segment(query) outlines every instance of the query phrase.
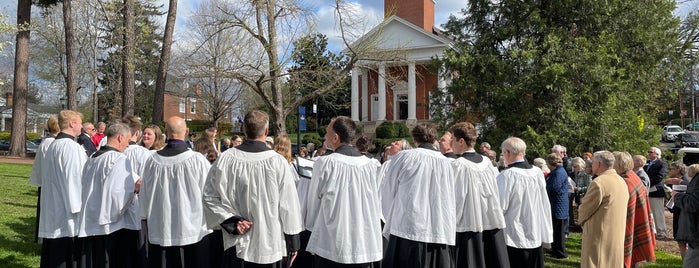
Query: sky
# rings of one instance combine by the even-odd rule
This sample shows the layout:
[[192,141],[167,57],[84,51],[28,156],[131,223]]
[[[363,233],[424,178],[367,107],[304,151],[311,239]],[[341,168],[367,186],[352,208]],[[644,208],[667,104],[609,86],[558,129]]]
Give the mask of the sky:
[[[342,46],[336,25],[333,7],[335,0],[297,0],[303,5],[314,11],[317,19],[316,27],[315,31],[325,34],[329,38],[331,50],[341,50]],[[353,10],[365,18],[366,24],[364,28],[368,31],[380,22],[383,16],[383,0],[347,0]],[[467,0],[435,0],[435,26],[439,27],[447,21],[450,15],[459,15],[461,9],[466,8]],[[184,38],[184,33],[187,21],[193,12],[203,0],[178,0],[177,22],[175,28],[175,38]],[[16,11],[16,1],[0,1],[0,13],[5,14],[8,22],[14,22]],[[682,0],[682,4],[678,6],[675,14],[682,17],[690,11],[695,10],[699,7],[699,1],[693,0]],[[168,7],[168,0],[154,0],[158,3],[162,5],[163,12],[166,12]],[[161,19],[161,24],[164,25],[165,15]]]
[[[338,51],[342,49],[342,45],[337,27],[334,11],[335,0],[299,0],[303,6],[306,6],[315,12],[317,22],[315,31],[325,34],[329,39],[331,49]],[[351,9],[363,16],[366,23],[366,31],[377,25],[383,18],[383,0],[348,0]],[[437,0],[435,6],[435,26],[438,27],[447,21],[450,14],[457,14],[462,8],[466,8],[466,1],[462,0]],[[184,30],[187,20],[202,0],[180,0],[178,4],[177,21],[175,31],[176,36]],[[158,0],[159,3],[163,5],[163,10],[167,11],[168,0]],[[164,17],[162,23],[164,24]]]

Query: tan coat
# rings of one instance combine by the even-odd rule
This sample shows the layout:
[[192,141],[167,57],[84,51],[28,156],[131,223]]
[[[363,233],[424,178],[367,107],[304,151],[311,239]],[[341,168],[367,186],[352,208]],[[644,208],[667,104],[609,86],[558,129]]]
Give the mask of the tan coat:
[[579,219],[583,229],[581,264],[582,268],[595,267],[624,267],[624,245],[627,207],[629,196],[627,187],[623,179],[617,175],[613,168],[604,172],[592,181],[579,209]]

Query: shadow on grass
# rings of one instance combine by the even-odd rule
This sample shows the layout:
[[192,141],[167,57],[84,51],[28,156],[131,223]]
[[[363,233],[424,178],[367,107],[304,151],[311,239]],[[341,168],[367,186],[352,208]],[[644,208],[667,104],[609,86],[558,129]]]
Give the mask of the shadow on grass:
[[[38,262],[31,259],[37,257],[40,255],[40,245],[33,242],[34,241],[35,223],[35,217],[23,217],[18,218],[19,222],[12,222],[4,224],[17,234],[13,237],[9,237],[6,235],[0,235],[0,253],[6,254],[10,255],[0,259],[0,267],[25,267],[38,266]],[[36,262],[36,266],[31,264]]]
[[30,205],[21,203],[11,202],[3,202],[4,204],[12,206],[17,207],[29,208],[36,209],[36,205]]
[[22,193],[22,195],[33,196],[38,196],[38,190],[36,189],[39,189],[35,187],[33,190],[26,191]]

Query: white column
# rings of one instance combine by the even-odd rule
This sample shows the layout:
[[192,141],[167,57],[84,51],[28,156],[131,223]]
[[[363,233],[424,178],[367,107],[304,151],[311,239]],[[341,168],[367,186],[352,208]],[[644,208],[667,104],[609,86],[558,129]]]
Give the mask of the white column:
[[378,85],[378,116],[377,121],[385,121],[386,119],[386,95],[385,72],[385,67],[383,64],[379,66]]
[[358,108],[359,103],[358,80],[359,72],[358,68],[353,68],[351,72],[351,117],[353,121],[359,121],[359,106]]
[[408,70],[408,120],[417,120],[416,115],[416,84],[415,75],[416,77],[415,68],[415,63],[409,63]]
[[361,117],[362,121],[369,121],[368,107],[369,105],[368,84],[368,80],[369,70],[367,69],[363,69],[361,83],[361,94],[362,102]]
[[0,127],[2,132],[6,131],[5,126],[5,118],[6,120],[5,114],[2,114],[1,119]]

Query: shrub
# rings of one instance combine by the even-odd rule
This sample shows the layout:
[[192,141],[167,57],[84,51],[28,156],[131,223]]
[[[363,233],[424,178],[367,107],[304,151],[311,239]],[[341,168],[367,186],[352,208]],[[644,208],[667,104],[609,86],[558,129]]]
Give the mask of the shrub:
[[[38,133],[28,132],[26,134],[26,139],[29,140],[33,140],[39,138],[41,138],[41,134]],[[11,136],[11,133],[9,132],[0,132],[0,140],[10,140]]]
[[409,128],[404,123],[400,122],[394,122],[394,126],[398,129],[399,135],[399,137],[411,137],[412,135]]
[[411,137],[410,131],[404,123],[400,122],[391,122],[387,121],[384,122],[376,128],[376,137],[384,139],[404,137]]
[[395,128],[393,122],[386,121],[379,125],[376,129],[376,137],[379,139],[383,139],[394,138],[398,137],[399,133],[399,129]]
[[305,144],[312,143],[316,145],[316,148],[320,148],[320,144],[322,144],[322,142],[320,136],[316,133],[307,133],[303,135],[302,139],[302,143]]
[[326,133],[326,131],[327,125],[323,125],[318,128],[318,133],[320,137],[324,137]]

